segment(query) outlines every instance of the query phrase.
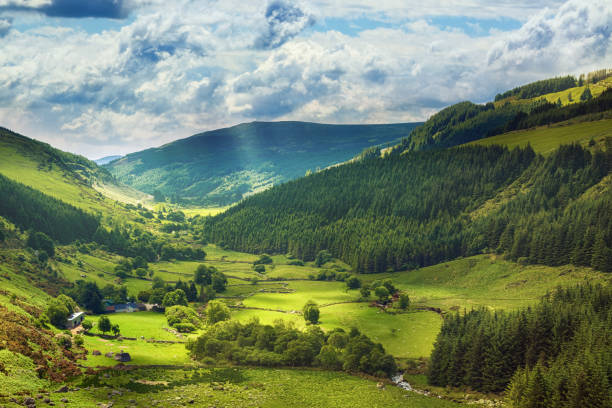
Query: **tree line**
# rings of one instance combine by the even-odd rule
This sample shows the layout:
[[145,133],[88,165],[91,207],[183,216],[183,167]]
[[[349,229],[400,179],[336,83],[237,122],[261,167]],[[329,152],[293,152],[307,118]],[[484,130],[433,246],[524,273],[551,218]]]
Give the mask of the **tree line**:
[[515,407],[608,407],[612,402],[609,392],[612,376],[612,288],[599,285],[595,286],[587,283],[573,288],[560,288],[549,293],[536,306],[514,312],[492,311],[484,308],[446,317],[432,352],[428,377],[431,384],[439,386],[467,387],[484,392],[500,392],[507,389],[509,397]]
[[0,215],[4,217],[23,230],[32,230],[42,232],[58,242],[65,244],[78,240],[90,240],[99,226],[99,220],[94,216],[84,211],[8,178],[0,174]]
[[[435,264],[460,257],[496,251],[523,262],[557,265],[573,262],[605,271],[612,270],[612,190],[602,189],[592,195],[582,196],[588,189],[602,180],[612,168],[611,151],[592,153],[577,145],[563,147],[546,157],[536,155],[530,147],[510,150],[499,146],[476,146],[437,151],[394,153],[384,158],[377,158],[341,166],[281,185],[247,199],[216,217],[198,219],[194,228],[204,234],[208,240],[241,251],[256,253],[289,253],[305,261],[312,261],[321,250],[329,250],[333,255],[351,265],[355,271],[368,273],[407,269]],[[523,186],[522,191],[486,211],[475,211],[512,183]]]

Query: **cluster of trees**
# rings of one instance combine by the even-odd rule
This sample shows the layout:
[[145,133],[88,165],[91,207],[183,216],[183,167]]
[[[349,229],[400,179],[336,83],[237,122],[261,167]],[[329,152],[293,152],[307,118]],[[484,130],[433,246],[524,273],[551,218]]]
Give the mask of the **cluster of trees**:
[[0,174],[0,216],[4,217],[23,230],[31,229],[44,233],[52,239],[64,244],[72,242],[78,239],[85,240],[90,240],[98,227],[100,222],[96,217],[79,209],[8,178]]
[[468,386],[473,389],[485,392],[498,392],[508,389],[508,395],[515,407],[581,407],[594,406],[608,407],[612,402],[608,387],[612,382],[612,360],[610,353],[612,346],[612,288],[586,284],[571,288],[560,288],[547,295],[535,307],[513,312],[492,312],[486,308],[446,317],[432,353],[429,376],[429,383],[440,386]]
[[[350,265],[355,271],[368,273],[407,269],[434,264],[459,257],[494,251],[507,254],[511,259],[551,265],[574,263],[606,271],[612,269],[612,190],[602,189],[587,197],[582,194],[603,179],[612,168],[612,140],[605,152],[591,152],[577,145],[563,146],[546,157],[537,156],[530,147],[511,150],[498,146],[476,146],[437,151],[397,153],[385,157],[346,165],[320,172],[309,177],[284,184],[247,199],[216,217],[203,220],[209,239],[214,242],[222,241],[231,248],[248,252],[291,253],[306,261],[314,260],[323,248]],[[498,205],[476,212],[486,202],[512,183],[526,187]]]
[[190,341],[187,346],[192,357],[198,360],[214,359],[227,361],[238,365],[275,366],[314,366],[332,370],[343,370],[351,372],[361,372],[382,377],[394,374],[398,368],[392,356],[386,353],[381,344],[375,343],[354,328],[348,333],[341,329],[335,329],[327,333],[323,332],[318,326],[310,326],[303,332],[282,321],[278,321],[274,326],[261,324],[256,320],[246,323],[232,321],[216,324],[195,340]]
[[130,226],[116,226],[111,229],[99,225],[92,239],[103,247],[102,248],[111,252],[128,257],[140,257],[149,262],[154,262],[160,260],[196,260],[201,261],[205,259],[206,253],[202,248],[189,245],[177,244],[170,243],[166,240],[147,231],[143,231],[139,228]]
[[514,97],[518,99],[529,99],[550,93],[554,93],[578,86],[578,82],[574,76],[566,76],[564,77],[559,77],[538,81],[522,86],[518,87],[500,94],[496,94],[495,101],[499,101],[507,98]]
[[104,334],[108,332],[112,332],[114,336],[118,336],[120,333],[120,326],[117,324],[112,324],[108,316],[100,316],[98,320],[98,330],[102,332]]
[[44,262],[50,257],[54,257],[55,253],[55,246],[53,240],[44,233],[42,232],[36,232],[31,229],[28,233],[28,238],[26,244],[29,247],[35,250],[39,251],[39,259]]
[[148,275],[152,276],[154,272],[149,269],[148,263],[142,256],[138,256],[131,260],[127,259],[122,259],[115,268],[115,272],[119,277],[123,279],[133,274],[134,274],[140,278],[143,278]]
[[45,314],[51,324],[58,328],[64,328],[68,317],[73,313],[78,310],[78,307],[74,300],[68,296],[61,294],[58,296],[50,300],[46,308]]
[[[167,284],[160,277],[154,277],[151,289],[139,292],[137,296],[140,301],[148,303],[161,305],[167,307],[177,305],[186,305],[190,302],[200,301],[205,302],[215,298],[216,294],[225,291],[228,283],[227,277],[213,266],[199,265],[194,274],[194,279],[184,283],[180,278],[174,285]],[[197,286],[201,287],[199,293]]]

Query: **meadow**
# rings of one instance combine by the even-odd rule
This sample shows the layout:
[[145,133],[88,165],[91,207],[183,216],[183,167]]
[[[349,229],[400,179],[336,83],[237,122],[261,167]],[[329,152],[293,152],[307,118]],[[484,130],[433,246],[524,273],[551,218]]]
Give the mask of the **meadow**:
[[[167,367],[156,369],[151,368],[128,371],[105,371],[83,380],[77,380],[74,386],[78,391],[48,395],[51,401],[60,406],[64,405],[60,399],[66,398],[69,406],[94,406],[100,403],[111,403],[115,406],[152,407],[182,407],[186,406],[228,408],[254,407],[269,408],[281,408],[292,406],[319,408],[346,406],[357,408],[401,407],[410,408],[457,408],[459,404],[446,400],[422,396],[404,391],[390,384],[383,389],[378,389],[376,381],[336,372],[297,369],[219,368],[186,367],[182,368]],[[8,401],[7,406],[19,406]]]

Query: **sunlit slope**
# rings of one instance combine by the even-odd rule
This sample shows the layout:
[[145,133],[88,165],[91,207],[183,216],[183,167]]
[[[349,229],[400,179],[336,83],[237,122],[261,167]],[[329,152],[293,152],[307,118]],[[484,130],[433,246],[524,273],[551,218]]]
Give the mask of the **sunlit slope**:
[[207,132],[161,146],[128,155],[107,165],[107,169],[121,181],[139,190],[165,197],[174,202],[219,207],[236,202],[244,197],[291,179],[303,176],[308,170],[312,171],[349,160],[370,146],[396,144],[400,139],[408,137],[412,130],[418,123],[378,125],[333,125],[299,122],[254,122]]
[[468,143],[468,145],[481,145],[485,146],[494,145],[504,145],[510,148],[519,147],[525,147],[528,143],[538,153],[546,154],[552,152],[561,145],[574,143],[578,143],[585,147],[592,145],[591,139],[597,145],[603,145],[606,137],[612,137],[612,119],[599,120],[601,121],[576,123],[566,122],[546,127],[539,127],[535,129],[524,130],[506,133]]
[[148,196],[128,187],[119,185],[108,172],[83,157],[60,151],[48,145],[0,128],[0,173],[10,178],[70,204],[89,211],[100,212],[115,211],[117,204],[112,200],[106,199],[105,194],[118,201],[130,202],[147,201]]

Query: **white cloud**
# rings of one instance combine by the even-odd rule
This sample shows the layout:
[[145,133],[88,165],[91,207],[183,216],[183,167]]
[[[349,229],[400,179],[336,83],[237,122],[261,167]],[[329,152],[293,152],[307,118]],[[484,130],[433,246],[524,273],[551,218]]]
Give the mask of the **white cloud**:
[[[559,8],[556,1],[544,2],[552,8],[535,12],[532,1],[502,1],[493,6],[480,0],[429,3],[419,8],[416,2],[381,0],[374,5],[369,1],[314,0],[300,3],[177,0],[172,3],[142,0],[136,18],[119,30],[91,34],[76,29],[40,26],[23,32],[13,28],[5,34],[0,55],[0,124],[67,149],[95,156],[127,152],[159,144],[200,131],[252,120],[307,120],[337,123],[391,122],[421,120],[446,105],[465,99],[484,102],[500,91],[522,83],[565,73],[576,73],[612,65],[610,35],[612,5],[602,0],[589,2],[571,0]],[[494,30],[475,38],[457,29],[441,29],[422,17],[428,15],[458,15],[460,4],[465,14],[486,17],[507,15],[517,19],[532,15],[519,30],[510,33]],[[361,14],[374,18],[415,18],[407,23],[364,31],[351,36],[334,31],[302,31],[311,24],[312,18],[357,16]]]

